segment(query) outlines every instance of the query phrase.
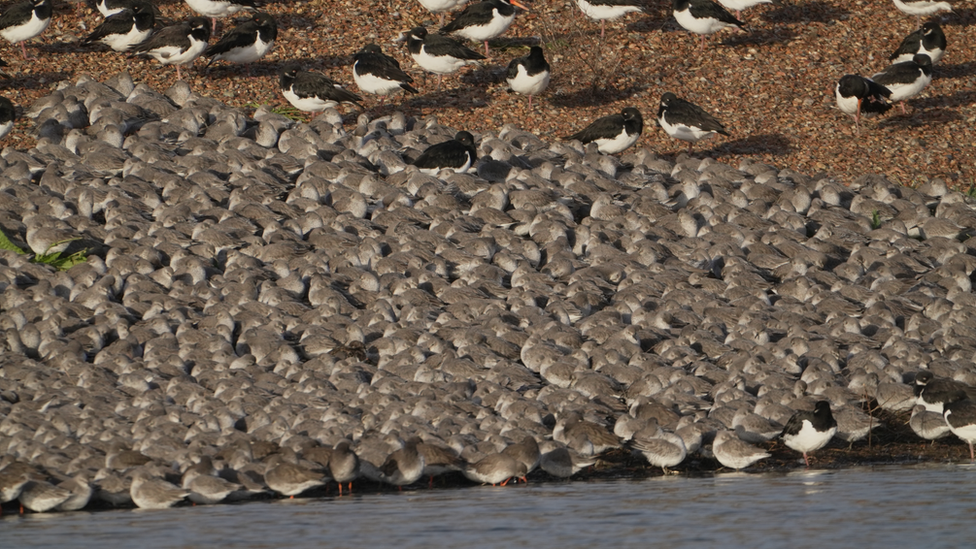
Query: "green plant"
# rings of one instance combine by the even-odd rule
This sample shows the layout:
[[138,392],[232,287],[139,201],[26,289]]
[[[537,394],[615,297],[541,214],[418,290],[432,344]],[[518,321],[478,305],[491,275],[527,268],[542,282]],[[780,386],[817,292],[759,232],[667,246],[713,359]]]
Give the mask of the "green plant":
[[[295,121],[303,121],[305,118],[305,113],[292,106],[286,106],[282,107],[276,106],[270,108],[270,111],[276,114],[279,114]],[[248,103],[244,105],[245,108],[256,109],[260,107],[261,105],[257,103]]]
[[[75,265],[86,261],[88,249],[80,250],[66,257],[61,257],[61,252],[47,253],[54,247],[73,241],[80,240],[80,238],[74,238],[56,242],[50,245],[44,254],[35,254],[30,260],[35,263],[49,265],[61,271],[69,269]],[[20,255],[27,255],[26,251],[20,248],[11,242],[3,231],[0,231],[0,249],[4,249],[15,252]]]
[[872,217],[871,226],[872,230],[880,229],[881,225],[881,220],[880,215],[878,210],[874,210]]

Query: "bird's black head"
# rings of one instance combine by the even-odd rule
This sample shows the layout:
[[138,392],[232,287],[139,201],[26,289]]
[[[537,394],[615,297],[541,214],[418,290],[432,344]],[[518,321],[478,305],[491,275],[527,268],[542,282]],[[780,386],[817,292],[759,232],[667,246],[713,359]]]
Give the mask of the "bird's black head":
[[930,56],[926,54],[917,54],[913,56],[912,61],[918,65],[922,67],[932,67],[932,61]]
[[926,35],[932,34],[930,33],[941,31],[941,28],[938,22],[932,21],[928,21],[922,25],[923,33]]
[[621,114],[625,120],[635,120],[642,121],[642,116],[638,109],[633,107],[627,107],[622,110]]
[[196,16],[190,19],[188,22],[192,36],[198,40],[207,41],[210,39],[211,31],[211,22],[205,17]]
[[422,41],[427,37],[428,31],[423,27],[415,27],[409,31],[408,35],[408,39],[418,40]]
[[963,389],[959,389],[951,392],[946,398],[946,403],[952,403],[968,399],[967,393]]
[[529,57],[531,58],[540,59],[544,59],[544,49],[540,46],[533,46],[530,48]]
[[360,53],[378,54],[382,54],[382,51],[379,45],[373,44],[366,44],[360,51]]
[[274,18],[270,15],[266,13],[262,12],[258,12],[253,16],[252,20],[260,26],[267,27],[277,27],[277,24]]
[[917,373],[915,377],[915,385],[923,386],[933,379],[933,375],[931,371],[924,370]]
[[280,68],[280,83],[282,88],[289,88],[301,69],[300,65],[296,63],[289,63]]
[[818,401],[815,405],[814,414],[820,416],[831,416],[831,410],[830,405],[828,401]]
[[456,134],[454,139],[464,145],[470,147],[474,147],[474,139],[472,134],[466,131],[461,131]]
[[665,110],[673,103],[677,101],[677,97],[671,92],[666,92],[661,99],[659,108],[658,113],[659,118]]

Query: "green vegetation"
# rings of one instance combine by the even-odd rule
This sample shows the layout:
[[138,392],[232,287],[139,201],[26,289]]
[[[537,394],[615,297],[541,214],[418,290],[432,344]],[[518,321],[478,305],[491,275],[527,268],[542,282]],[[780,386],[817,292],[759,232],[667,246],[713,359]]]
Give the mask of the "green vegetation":
[[881,225],[881,220],[880,215],[878,210],[874,210],[872,217],[871,226],[872,230],[880,229]]
[[[305,113],[292,106],[279,107],[270,107],[270,111],[296,121],[300,122],[305,120]],[[244,105],[245,108],[258,109],[261,105],[257,103],[249,103]]]
[[[78,251],[66,257],[61,257],[61,252],[47,253],[52,248],[73,241],[80,240],[80,238],[73,238],[51,244],[44,254],[36,254],[30,260],[35,263],[49,265],[59,270],[63,271],[69,269],[75,265],[86,262],[88,249]],[[0,249],[4,249],[15,252],[20,255],[27,255],[28,252],[19,248],[10,241],[3,231],[0,231]]]

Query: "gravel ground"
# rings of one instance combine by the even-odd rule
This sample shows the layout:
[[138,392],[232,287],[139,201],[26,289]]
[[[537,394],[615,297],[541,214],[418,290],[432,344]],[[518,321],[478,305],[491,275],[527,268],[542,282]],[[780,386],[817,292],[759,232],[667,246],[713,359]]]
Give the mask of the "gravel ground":
[[[287,106],[277,88],[276,70],[284,60],[298,58],[353,88],[350,56],[367,42],[377,42],[415,73],[422,94],[408,98],[399,106],[414,116],[437,115],[439,122],[474,132],[497,129],[509,122],[551,141],[573,133],[597,117],[635,105],[645,114],[646,126],[640,145],[672,160],[684,147],[668,138],[653,121],[660,96],[667,90],[698,104],[724,122],[733,135],[696,144],[693,155],[710,155],[734,166],[746,158],[805,173],[834,175],[846,184],[863,173],[881,173],[897,184],[915,186],[936,176],[964,192],[976,183],[976,61],[976,11],[957,2],[957,10],[941,20],[950,45],[930,87],[909,103],[908,117],[894,109],[885,116],[868,121],[856,136],[850,119],[834,108],[833,85],[845,73],[869,75],[882,69],[901,38],[916,27],[916,20],[899,12],[889,0],[844,2],[812,1],[759,6],[742,14],[750,32],[724,31],[709,38],[707,50],[699,56],[696,38],[676,25],[669,4],[656,0],[645,14],[632,14],[608,25],[605,42],[599,39],[599,24],[582,17],[572,0],[536,0],[530,13],[521,12],[509,32],[492,44],[492,57],[483,67],[466,67],[461,74],[446,78],[444,89],[435,92],[433,78],[427,84],[403,47],[393,43],[400,32],[418,24],[433,27],[437,20],[413,0],[364,0],[360,2],[315,0],[267,5],[281,27],[275,51],[253,68],[253,76],[238,68],[219,66],[206,70],[201,60],[186,75],[193,90],[233,105],[265,104]],[[23,107],[56,88],[59,81],[73,81],[84,72],[100,80],[127,67],[135,80],[163,90],[175,80],[175,69],[79,43],[102,19],[77,3],[60,3],[48,31],[28,45],[37,60],[23,61],[18,48],[5,44],[2,54],[12,79],[0,81],[0,92]],[[555,71],[549,88],[530,113],[523,97],[506,92],[505,66],[541,38]],[[2,144],[23,149],[33,146],[30,120],[22,120]],[[165,0],[159,6],[165,16],[179,19],[191,14],[185,3]],[[377,107],[376,98],[366,98],[372,116],[387,114],[394,106]],[[233,24],[226,18],[218,23],[218,35]]]

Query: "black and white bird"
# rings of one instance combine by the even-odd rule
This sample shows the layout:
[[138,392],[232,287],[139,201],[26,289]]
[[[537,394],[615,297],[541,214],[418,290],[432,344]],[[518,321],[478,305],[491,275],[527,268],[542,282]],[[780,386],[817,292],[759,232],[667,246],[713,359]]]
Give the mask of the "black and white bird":
[[355,54],[352,68],[354,81],[361,91],[381,96],[381,105],[386,96],[401,91],[415,94],[419,91],[412,86],[413,79],[402,70],[397,60],[383,53],[380,47],[375,44],[368,44]]
[[129,7],[109,16],[90,34],[86,37],[83,43],[88,44],[99,42],[108,46],[113,50],[120,52],[127,51],[132,47],[143,42],[152,34],[155,18],[152,5],[147,2],[135,2]]
[[718,0],[721,5],[730,10],[735,10],[736,14],[734,15],[741,20],[741,11],[764,3],[779,4],[778,0]]
[[253,11],[257,9],[254,0],[185,0],[185,3],[194,11],[200,15],[211,19],[211,32],[216,32],[216,18],[221,17],[228,17],[242,11]]
[[8,7],[0,16],[0,36],[12,44],[21,43],[24,59],[28,58],[25,41],[38,36],[45,31],[51,22],[52,14],[52,5],[51,0],[23,0]]
[[539,46],[532,46],[528,55],[514,59],[510,62],[507,72],[507,81],[512,91],[528,96],[529,109],[532,109],[532,98],[545,90],[549,84],[551,72],[549,64],[545,58],[543,49]]
[[917,54],[924,54],[929,56],[933,65],[937,64],[944,55],[947,45],[946,36],[937,22],[930,21],[923,24],[921,28],[911,33],[905,37],[897,49],[888,59],[893,63],[897,63],[911,60]]
[[458,173],[466,172],[474,163],[477,159],[477,153],[474,143],[473,135],[466,131],[459,131],[454,138],[428,147],[412,164],[422,172],[429,175],[435,175],[444,169],[452,169]]
[[867,78],[856,75],[845,75],[838,82],[835,88],[835,97],[838,108],[843,112],[854,117],[856,132],[859,132],[859,121],[861,112],[870,113],[884,113],[890,109],[891,105],[887,100],[891,95],[891,90]]
[[16,117],[16,111],[15,107],[11,101],[5,97],[0,96],[0,139],[2,139],[9,134],[13,127]]
[[419,66],[427,71],[438,75],[438,83],[437,87],[439,90],[443,76],[455,72],[465,65],[476,63],[486,57],[441,34],[429,34],[424,27],[416,27],[408,32],[406,39],[408,51]]
[[971,463],[976,461],[976,454],[974,454],[974,442],[976,442],[976,402],[967,398],[965,392],[959,392],[954,396],[952,401],[944,404],[943,416],[951,432],[970,446]]
[[976,399],[976,388],[952,379],[937,377],[930,371],[924,370],[916,374],[913,390],[916,400],[916,404],[924,406],[926,411],[942,413],[945,404],[959,399],[958,394],[962,393],[964,397],[971,400]]
[[88,0],[88,5],[93,9],[99,11],[103,18],[107,18],[118,13],[127,8],[131,8],[134,0]]
[[837,432],[837,423],[832,415],[829,402],[825,401],[817,401],[813,412],[805,411],[799,411],[792,415],[780,435],[785,445],[794,450],[802,453],[807,467],[809,467],[808,453],[819,449],[825,446]]
[[724,126],[718,119],[706,112],[700,107],[692,103],[677,97],[672,92],[667,92],[662,96],[658,112],[658,122],[668,135],[673,138],[689,142],[689,153],[693,143],[699,140],[710,137],[717,133],[729,136]]
[[872,76],[872,80],[888,88],[891,92],[890,101],[895,102],[900,102],[902,113],[906,114],[904,101],[915,96],[931,83],[932,77],[932,65],[931,58],[924,54],[916,54],[911,61],[896,63],[887,67],[882,71]]
[[273,17],[266,13],[256,13],[252,18],[238,25],[222,36],[220,40],[206,49],[203,55],[210,58],[207,67],[219,60],[223,60],[234,63],[247,64],[253,63],[263,57],[273,49],[278,31],[277,23]]
[[584,15],[593,20],[599,21],[601,25],[601,40],[605,35],[605,24],[607,20],[615,20],[629,13],[646,10],[641,0],[575,0],[578,6]]
[[205,50],[212,31],[205,17],[194,17],[188,20],[162,29],[154,34],[147,40],[135,46],[131,49],[134,53],[152,57],[164,65],[176,65],[178,79],[182,79],[180,67],[187,64],[192,64]]
[[419,0],[420,4],[430,12],[439,14],[439,26],[444,26],[444,14],[455,9],[459,8],[465,4],[468,0]]
[[673,0],[673,14],[678,23],[687,30],[700,35],[700,49],[704,52],[705,44],[705,36],[729,27],[735,27],[744,30],[744,24],[721,6],[711,0]]
[[488,0],[469,5],[453,20],[441,28],[439,32],[443,34],[455,34],[471,41],[484,42],[486,58],[489,54],[489,48],[488,41],[506,32],[513,22],[516,14],[516,7],[528,10],[526,6],[516,0]]
[[283,68],[280,77],[280,88],[283,95],[295,108],[301,111],[317,113],[336,106],[340,103],[351,103],[361,108],[360,103],[363,99],[356,94],[347,90],[323,74],[309,71],[301,70],[297,64],[289,64]]
[[894,0],[895,6],[904,13],[916,16],[917,20],[924,16],[932,15],[940,11],[952,11],[952,7],[948,2],[929,0]]
[[626,107],[619,113],[599,118],[581,131],[568,137],[569,140],[578,140],[585,144],[592,142],[596,142],[599,152],[605,154],[614,154],[624,151],[635,143],[639,138],[643,129],[643,119],[639,110],[633,107]]

